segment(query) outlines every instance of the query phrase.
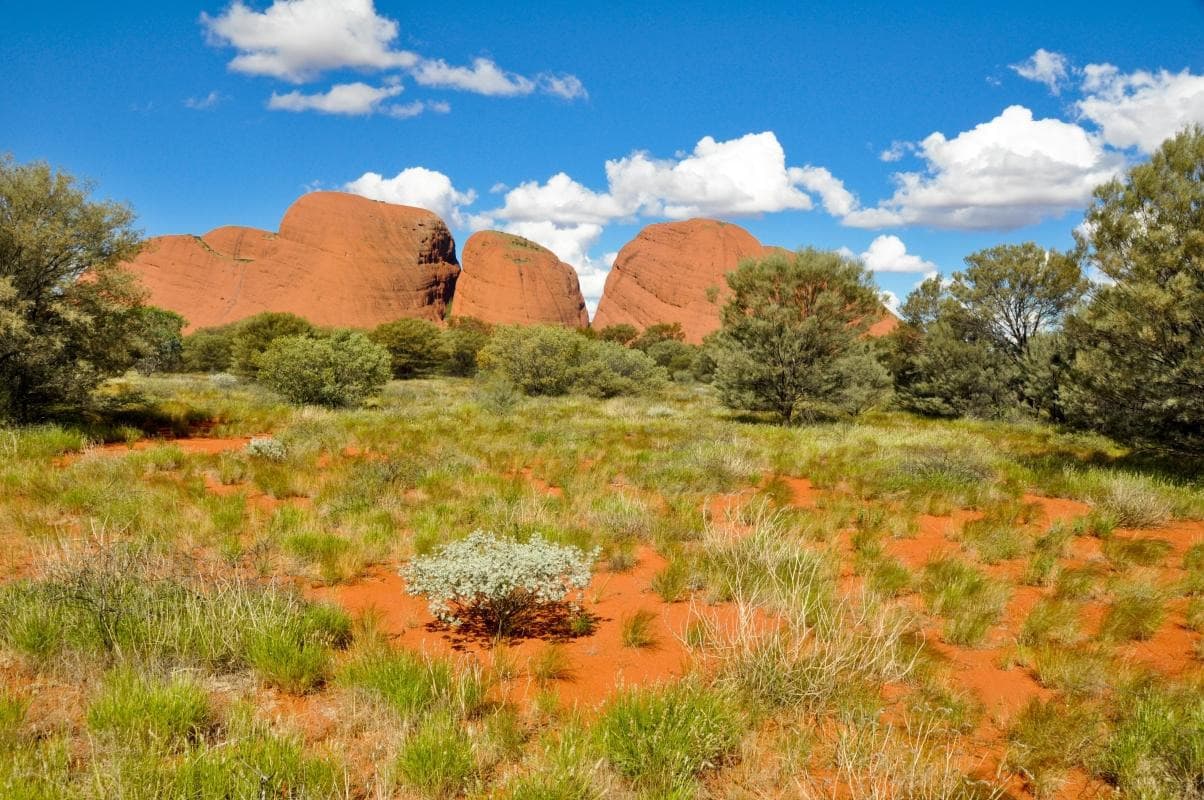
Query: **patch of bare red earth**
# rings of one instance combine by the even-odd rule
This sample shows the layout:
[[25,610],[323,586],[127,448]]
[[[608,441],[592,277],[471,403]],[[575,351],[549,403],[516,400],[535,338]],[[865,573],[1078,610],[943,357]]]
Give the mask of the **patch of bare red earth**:
[[[689,668],[691,657],[682,639],[688,624],[698,613],[725,627],[736,623],[736,608],[728,603],[703,607],[685,602],[665,603],[649,588],[652,577],[668,563],[651,548],[639,548],[635,567],[625,572],[596,573],[583,595],[583,612],[594,619],[594,628],[588,635],[553,638],[570,662],[569,677],[547,683],[563,703],[589,709],[626,687],[669,682],[681,678]],[[356,616],[372,615],[379,630],[388,635],[397,646],[434,655],[465,655],[473,658],[488,669],[500,651],[489,638],[464,635],[439,623],[431,614],[425,599],[406,594],[405,583],[395,566],[381,566],[353,584],[311,588],[308,593],[317,598],[334,601]],[[527,667],[551,643],[545,638],[531,637],[507,641],[502,658],[512,659],[518,673],[499,688],[505,698],[518,701],[532,698],[541,688]],[[626,647],[622,640],[623,622],[642,610],[653,614],[651,630],[655,643],[649,647]]]

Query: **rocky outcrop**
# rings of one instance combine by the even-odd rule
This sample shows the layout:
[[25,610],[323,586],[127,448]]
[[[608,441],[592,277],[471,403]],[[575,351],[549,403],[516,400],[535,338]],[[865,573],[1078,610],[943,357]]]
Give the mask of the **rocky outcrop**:
[[128,266],[149,292],[149,303],[183,314],[191,329],[228,323],[265,311],[290,311],[322,326],[369,327],[405,316],[442,320],[459,272],[452,235],[441,219],[425,209],[389,204],[338,192],[315,192],[302,196],[287,210],[278,233],[233,226],[218,228],[202,236],[164,236],[153,239]]
[[707,218],[648,225],[630,242],[621,249],[608,276],[593,324],[597,329],[626,322],[640,329],[659,323],[680,322],[688,342],[696,343],[719,326],[719,312],[728,291],[724,275],[737,267],[741,260],[761,256],[766,250],[749,232],[736,225]]
[[[599,330],[610,325],[626,323],[641,329],[657,323],[680,323],[687,342],[696,343],[720,327],[720,312],[729,293],[725,275],[736,268],[742,260],[772,255],[792,256],[792,251],[776,246],[763,246],[747,231],[736,225],[708,219],[693,219],[648,225],[630,242],[621,249],[608,276],[593,324]],[[883,307],[881,317],[867,330],[871,336],[883,336],[898,325],[898,319]]]
[[575,270],[544,247],[522,237],[495,231],[481,231],[470,236],[462,251],[462,271],[457,281],[453,305],[453,315],[474,317],[493,324],[557,324],[573,327],[586,327],[590,322]]

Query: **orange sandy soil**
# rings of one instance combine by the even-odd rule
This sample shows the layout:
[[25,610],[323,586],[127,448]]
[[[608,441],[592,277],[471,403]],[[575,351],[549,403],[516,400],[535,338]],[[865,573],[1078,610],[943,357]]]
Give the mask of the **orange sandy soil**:
[[[618,573],[599,570],[584,594],[583,609],[597,622],[591,634],[556,639],[571,664],[571,675],[548,684],[563,704],[589,710],[623,687],[671,681],[684,675],[692,659],[681,638],[690,621],[699,613],[722,625],[735,621],[736,609],[731,604],[665,603],[650,589],[650,581],[667,562],[651,548],[641,547],[633,569]],[[983,646],[974,649],[950,645],[940,638],[940,620],[932,620],[923,631],[927,643],[946,663],[954,685],[975,695],[986,712],[969,741],[976,763],[964,765],[979,777],[993,777],[1006,749],[1005,733],[1011,720],[1034,697],[1052,697],[1029,670],[1013,662],[1014,644],[1029,611],[1049,590],[1018,584],[1028,557],[983,567],[988,574],[1012,583],[1012,595],[1001,622],[992,628]],[[339,603],[356,617],[373,616],[376,627],[400,647],[436,654],[472,658],[488,669],[500,652],[489,639],[462,634],[435,621],[424,599],[408,596],[397,563],[377,565],[351,584],[303,587],[309,596]],[[1185,599],[1170,601],[1166,621],[1150,640],[1117,645],[1118,658],[1175,676],[1202,669],[1192,653],[1199,636],[1185,626]],[[962,524],[981,515],[977,511],[957,510],[947,516],[919,515],[916,536],[887,540],[887,551],[914,571],[936,557],[962,552],[956,536]],[[551,644],[545,637],[509,641],[501,651],[514,670],[498,689],[505,699],[529,700],[542,688],[532,675],[529,663]],[[292,698],[270,691],[272,714],[293,720],[312,740],[328,728],[333,712],[323,695]],[[1116,536],[1154,536],[1171,542],[1173,549],[1158,574],[1164,585],[1183,576],[1178,566],[1186,549],[1204,539],[1204,521],[1180,521],[1154,531],[1117,530]],[[1038,533],[1057,520],[1070,520],[1088,513],[1090,507],[1074,500],[1026,495],[1023,500],[1041,507],[1029,527]],[[656,645],[645,648],[624,647],[621,638],[622,622],[641,609],[653,613]],[[1112,790],[1083,773],[1071,771],[1059,797],[1106,797]],[[249,438],[173,440],[185,452],[213,453],[242,448]],[[782,478],[790,488],[793,505],[810,509],[831,492],[818,490],[806,478]],[[1079,536],[1069,542],[1067,565],[1103,562],[1098,540]],[[706,508],[715,520],[732,518],[753,492],[746,491],[710,498]],[[1101,602],[1086,602],[1083,609],[1084,633],[1094,635],[1106,608]],[[516,472],[541,491],[558,496],[562,492],[525,468]],[[853,593],[861,581],[846,564],[840,588]],[[1017,778],[1006,787],[1013,797],[1030,796]],[[242,491],[247,487],[227,487],[210,479],[209,488],[216,492]],[[131,448],[123,444],[95,449],[118,454]],[[271,498],[248,497],[261,505],[278,503]],[[143,449],[161,441],[137,442],[132,449]],[[743,526],[731,522],[731,535],[741,535]],[[851,555],[846,531],[841,551]],[[906,599],[921,608],[918,596]],[[897,692],[888,686],[888,699]]]

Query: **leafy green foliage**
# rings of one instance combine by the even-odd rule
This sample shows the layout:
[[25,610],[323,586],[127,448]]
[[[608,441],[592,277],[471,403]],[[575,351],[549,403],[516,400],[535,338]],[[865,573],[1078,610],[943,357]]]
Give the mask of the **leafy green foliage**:
[[230,343],[231,353],[230,370],[238,376],[246,378],[256,378],[262,365],[260,359],[276,339],[297,336],[309,336],[316,333],[314,326],[306,320],[294,314],[281,312],[264,312],[242,320],[233,326]]
[[664,383],[664,371],[644,354],[609,341],[592,340],[561,326],[505,326],[495,330],[489,342],[481,351],[478,359],[481,367],[503,378],[527,395],[561,395],[571,392],[587,394],[596,397],[608,397],[624,394],[636,394],[654,389]]
[[229,325],[216,328],[201,329],[182,337],[181,369],[186,372],[223,373],[229,371],[232,364],[235,326]]
[[146,329],[140,308],[141,294],[132,276],[120,268],[121,263],[133,257],[142,243],[133,226],[134,214],[127,206],[89,200],[89,186],[42,163],[18,165],[8,156],[0,156],[0,416],[26,420],[46,415],[54,406],[84,403],[90,391],[104,379],[130,368],[146,345]]
[[775,412],[786,423],[859,412],[879,401],[889,384],[889,377],[878,362],[864,331],[883,311],[871,278],[859,263],[836,254],[806,248],[791,256],[776,255],[744,263],[726,277],[733,294],[722,312],[722,328],[707,349],[715,362],[714,382],[724,403],[738,409]]
[[1096,188],[1094,204],[1088,209],[1082,239],[1089,261],[1110,280],[1094,289],[1089,305],[1069,321],[1067,330],[1077,348],[1066,400],[1076,422],[1129,443],[1198,455],[1204,452],[1204,150],[1204,129],[1196,126],[1166,141],[1147,162],[1134,166],[1123,180],[1115,180]]
[[391,372],[395,379],[408,379],[430,376],[442,366],[445,358],[441,328],[428,320],[413,318],[406,318],[379,325],[369,333],[369,338],[389,352]]
[[1087,286],[1076,254],[1045,250],[1033,242],[997,246],[966,256],[967,270],[955,273],[947,286],[937,277],[926,279],[907,299],[902,308],[906,323],[887,336],[886,349],[900,404],[919,413],[941,416],[1002,416],[1022,410],[1062,417],[1057,397],[1057,385],[1069,356],[1059,332],[1064,318],[1084,294]]
[[335,407],[354,405],[380,390],[389,378],[389,355],[383,348],[375,344],[362,334],[350,331],[338,331],[326,337],[288,336],[276,339],[259,358],[260,370],[258,380],[290,401],[299,404],[313,404]]
[[442,345],[445,357],[444,366],[446,373],[453,376],[468,377],[475,375],[478,370],[478,355],[487,343],[492,331],[492,326],[478,319],[471,317],[453,317],[448,322],[448,326],[442,335]]

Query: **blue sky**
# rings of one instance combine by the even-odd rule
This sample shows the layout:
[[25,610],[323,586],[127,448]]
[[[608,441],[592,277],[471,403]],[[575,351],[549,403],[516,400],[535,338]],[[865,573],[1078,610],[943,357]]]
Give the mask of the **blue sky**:
[[389,0],[200,0],[159,2],[8,4],[0,44],[0,149],[23,161],[39,158],[96,181],[101,195],[131,202],[146,233],[201,232],[226,223],[274,229],[287,205],[307,188],[350,189],[384,199],[432,207],[448,220],[461,243],[478,227],[506,228],[543,242],[579,269],[586,294],[596,300],[612,255],[646,223],[694,215],[715,216],[742,224],[766,243],[846,249],[866,259],[883,287],[903,296],[927,271],[953,272],[967,253],[999,242],[1028,240],[1065,248],[1094,185],[1148,155],[1161,139],[1204,115],[1204,3],[1006,3],[987,10],[965,3],[781,3],[747,9],[731,3],[595,4],[400,3]]

